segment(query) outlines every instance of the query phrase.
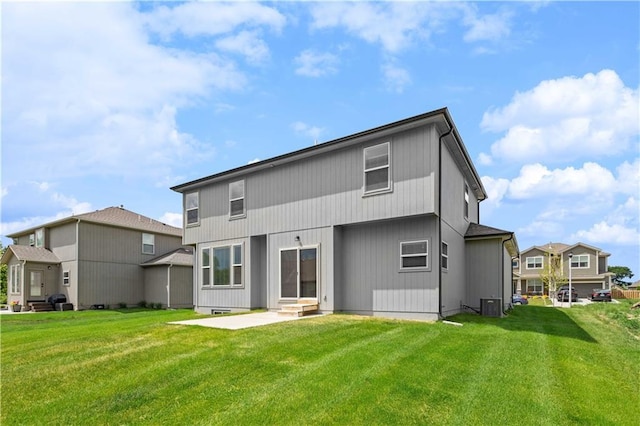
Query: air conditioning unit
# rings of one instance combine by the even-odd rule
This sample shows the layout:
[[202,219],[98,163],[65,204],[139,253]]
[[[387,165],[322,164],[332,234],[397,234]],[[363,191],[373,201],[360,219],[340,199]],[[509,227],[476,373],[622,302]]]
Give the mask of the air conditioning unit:
[[481,316],[498,317],[502,316],[502,298],[481,298]]

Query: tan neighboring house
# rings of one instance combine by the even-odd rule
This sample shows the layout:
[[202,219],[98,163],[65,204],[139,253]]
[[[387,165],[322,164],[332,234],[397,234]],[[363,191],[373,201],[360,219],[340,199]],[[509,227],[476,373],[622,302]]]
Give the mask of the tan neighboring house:
[[615,274],[608,272],[608,258],[610,254],[603,251],[599,248],[582,243],[578,243],[571,245],[560,243],[551,243],[541,246],[534,246],[522,251],[518,258],[513,259],[513,285],[514,293],[530,295],[548,295],[548,289],[544,286],[541,276],[548,267],[551,261],[557,262],[567,285],[569,277],[569,269],[571,269],[571,283],[578,293],[578,297],[588,297],[594,288],[611,288],[612,278]]
[[8,246],[0,261],[8,266],[8,303],[15,302],[26,308],[32,303],[46,301],[52,294],[63,294],[76,310],[102,306],[116,307],[122,304],[134,306],[143,301],[173,308],[193,307],[192,272],[192,251],[182,246],[182,230],[125,209],[121,207],[110,207],[98,211],[72,216],[8,235],[15,243]]

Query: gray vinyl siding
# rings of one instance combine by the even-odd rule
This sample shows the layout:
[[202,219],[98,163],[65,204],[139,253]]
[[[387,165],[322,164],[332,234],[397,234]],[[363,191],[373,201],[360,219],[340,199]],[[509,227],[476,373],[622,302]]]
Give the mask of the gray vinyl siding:
[[[438,263],[439,250],[435,249],[437,220],[434,215],[343,227],[341,232],[342,248],[341,276],[336,285],[337,298],[341,301],[340,307],[343,312],[403,317],[432,315],[435,319],[439,310],[438,275]],[[429,268],[425,270],[406,272],[400,270],[400,242],[424,240],[429,240]]]
[[466,298],[465,295],[465,273],[467,261],[466,257],[464,237],[444,222],[441,222],[441,229],[442,240],[448,244],[448,269],[442,271],[442,306],[441,310],[443,316],[448,316],[453,315],[461,311],[461,306]]
[[[333,312],[335,303],[334,290],[334,266],[332,261],[334,254],[333,227],[300,230],[269,235],[268,240],[268,247],[269,257],[268,264],[269,282],[273,284],[268,287],[268,303],[267,308],[271,310],[279,309],[283,304],[291,303],[291,299],[280,299],[280,250],[287,249],[314,247],[318,247],[318,269],[317,276],[318,282],[317,293],[320,311]],[[295,241],[295,237],[300,237],[300,242]]]
[[142,231],[84,222],[79,223],[78,259],[80,266],[78,273],[78,289],[77,302],[78,308],[85,309],[95,304],[115,305],[122,303],[133,305],[145,300],[144,287],[144,270],[139,264],[152,259],[160,254],[168,252],[181,246],[181,240],[179,236],[172,236],[160,234],[155,234],[155,254],[142,254]]
[[170,268],[171,279],[170,298],[169,308],[191,308],[194,306],[193,301],[193,296],[192,267],[186,266],[175,265]]
[[[504,294],[506,269],[510,268],[510,262],[503,268],[499,267],[504,264],[504,254],[502,240],[498,238],[493,239],[467,240],[466,249],[467,267],[466,271],[467,289],[466,305],[478,308],[480,307],[480,300],[483,298],[503,298],[507,296]],[[508,283],[507,292],[511,284],[510,278]]]
[[[430,213],[434,213],[435,173],[437,166],[437,147],[438,135],[435,126],[426,126],[344,149],[310,157],[303,160],[276,166],[270,169],[244,175],[245,187],[246,219],[229,220],[228,184],[239,179],[235,177],[231,179],[204,186],[199,189],[199,225],[185,228],[184,244],[193,244],[209,240],[212,234],[221,240],[251,235],[272,234],[294,230],[325,227]],[[391,142],[391,158],[392,192],[373,196],[363,196],[363,148],[385,142]]]
[[[251,298],[252,283],[246,278],[251,277],[252,271],[252,261],[251,240],[246,238],[220,241],[208,241],[197,245],[194,256],[194,286],[196,286],[197,292],[195,304],[198,312],[210,314],[212,310],[218,310],[245,311],[253,308]],[[217,286],[206,287],[202,286],[201,275],[201,249],[208,247],[219,247],[235,245],[238,244],[243,244],[243,285],[235,287],[223,286],[215,287]]]
[[440,198],[441,204],[440,214],[441,218],[460,234],[464,235],[468,227],[469,223],[478,223],[478,205],[477,198],[469,186],[469,214],[468,218],[464,218],[464,190],[465,184],[469,184],[464,177],[447,148],[443,146],[442,153],[442,158],[441,185],[442,193]]
[[166,308],[193,308],[192,268],[188,266],[176,265],[171,266],[167,265],[159,265],[144,268],[144,297],[146,302],[155,304],[160,303]]
[[251,237],[250,242],[250,248],[251,252],[249,257],[252,261],[250,270],[251,272],[250,278],[247,282],[251,288],[251,308],[266,308],[267,304],[267,244],[267,239],[266,235]]
[[160,302],[165,307],[167,307],[169,297],[168,283],[169,285],[168,265],[157,265],[159,266],[147,267],[144,270],[144,288],[143,293],[146,302],[155,304]]

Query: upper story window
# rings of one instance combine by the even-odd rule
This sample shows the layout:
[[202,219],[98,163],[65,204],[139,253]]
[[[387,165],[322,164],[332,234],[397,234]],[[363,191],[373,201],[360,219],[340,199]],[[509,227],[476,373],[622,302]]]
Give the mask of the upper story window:
[[401,244],[401,269],[405,270],[409,269],[424,268],[428,268],[428,241],[426,240],[419,241],[403,242]]
[[29,237],[29,246],[35,246],[35,234],[30,234]]
[[245,217],[245,187],[244,180],[229,183],[229,199],[230,207],[229,209],[231,218],[241,217]]
[[585,254],[581,255],[574,255],[571,259],[571,268],[588,268],[589,266],[589,255]]
[[541,269],[543,264],[543,256],[535,256],[531,257],[527,257],[526,260],[526,268],[529,269]]
[[442,260],[442,269],[447,270],[448,270],[448,245],[447,243],[443,241],[442,244],[441,254]]
[[364,194],[386,191],[391,189],[390,156],[390,143],[386,143],[364,148]]
[[65,286],[69,286],[70,284],[70,271],[66,270],[64,271],[63,272],[63,285]]
[[154,254],[155,252],[155,236],[152,234],[143,233],[142,236],[142,253],[147,254]]
[[45,237],[44,232],[44,228],[41,228],[35,231],[35,247],[44,247],[45,245],[45,241],[44,243]]
[[513,259],[512,260],[512,268],[516,269],[519,268],[519,259],[515,258]]
[[186,225],[191,225],[199,223],[199,196],[198,192],[185,193],[185,217]]
[[464,189],[464,218],[469,218],[469,188],[467,184],[465,182]]

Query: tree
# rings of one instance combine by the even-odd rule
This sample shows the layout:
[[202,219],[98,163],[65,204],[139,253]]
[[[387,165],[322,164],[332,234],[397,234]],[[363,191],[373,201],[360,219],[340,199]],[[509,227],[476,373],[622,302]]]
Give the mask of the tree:
[[624,266],[609,266],[607,271],[615,274],[615,277],[613,279],[614,283],[619,285],[626,286],[632,283],[630,281],[626,281],[623,279],[627,278],[631,279],[634,275],[628,267]]
[[569,281],[564,275],[562,264],[562,256],[552,250],[544,254],[546,261],[543,268],[539,273],[540,279],[547,290],[549,297],[554,298],[557,290],[557,288]]
[[[0,303],[2,304],[7,303],[7,265],[3,263],[0,267]],[[6,247],[5,249],[0,241],[0,258],[5,253]]]

